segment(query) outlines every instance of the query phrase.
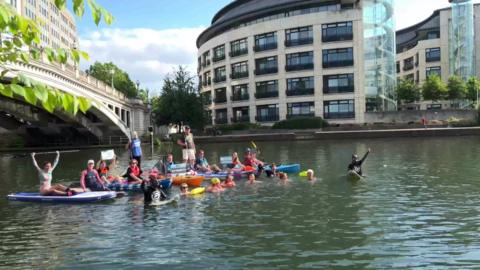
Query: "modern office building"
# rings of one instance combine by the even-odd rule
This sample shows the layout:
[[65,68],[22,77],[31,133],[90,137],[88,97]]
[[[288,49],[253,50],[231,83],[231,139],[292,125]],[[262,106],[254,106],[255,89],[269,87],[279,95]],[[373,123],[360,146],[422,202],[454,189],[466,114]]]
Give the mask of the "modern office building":
[[475,44],[480,44],[480,35],[475,35],[480,29],[480,4],[473,5],[472,0],[450,0],[452,7],[435,11],[431,16],[423,21],[405,29],[398,31],[396,35],[397,45],[397,56],[396,69],[398,78],[409,78],[418,83],[422,82],[430,75],[435,74],[439,76],[446,82],[451,75],[455,74],[465,79],[472,76],[480,76],[480,56],[480,46],[475,46]]
[[20,14],[33,20],[37,21],[41,29],[41,46],[47,46],[54,49],[63,48],[78,48],[78,38],[75,19],[67,9],[59,10],[55,5],[55,0],[7,0],[6,2],[10,3],[17,11]]
[[395,110],[394,90],[396,78],[395,65],[395,34],[392,0],[237,0],[224,7],[213,17],[212,24],[197,38],[198,56],[198,73],[202,95],[206,101],[205,108],[211,115],[213,124],[245,122],[268,124],[293,117],[320,116],[332,123],[363,123],[365,111],[376,111]]

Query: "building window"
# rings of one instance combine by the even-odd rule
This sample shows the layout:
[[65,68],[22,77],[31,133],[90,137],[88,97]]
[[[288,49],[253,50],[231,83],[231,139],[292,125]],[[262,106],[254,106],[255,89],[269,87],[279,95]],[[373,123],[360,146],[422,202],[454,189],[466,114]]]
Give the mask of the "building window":
[[305,26],[307,27],[302,27],[298,28],[288,29],[285,31],[286,35],[285,44],[286,47],[297,46],[301,45],[312,44],[313,42],[313,27],[311,26]]
[[260,99],[265,98],[269,98],[278,97],[278,82],[277,80],[274,80],[270,81],[256,82],[256,89],[255,98]]
[[203,86],[207,86],[211,85],[212,81],[211,80],[211,72],[209,71],[204,73]]
[[415,77],[413,73],[409,74],[408,74],[404,76],[404,77],[405,80],[409,80],[413,82],[415,78],[413,77]]
[[257,113],[256,120],[259,122],[268,122],[279,121],[279,108],[278,104],[270,104],[272,105],[267,105],[257,106]]
[[291,96],[314,95],[314,77],[303,77],[301,78],[297,78],[287,79],[287,85],[286,96]]
[[287,54],[286,57],[286,71],[308,70],[314,69],[314,66],[313,51],[308,51],[310,52],[306,52]]
[[202,56],[202,61],[203,59],[202,66],[205,67],[207,66],[210,65],[210,51],[205,52]]
[[209,91],[207,92],[201,93],[201,96],[202,102],[204,106],[208,106],[211,105],[212,102],[211,91]]
[[221,45],[216,47],[213,49],[213,62],[217,62],[225,59],[225,45]]
[[249,76],[248,67],[248,63],[246,60],[245,62],[241,62],[233,64],[231,66],[232,73],[231,76],[232,79],[246,78]]
[[214,71],[214,83],[226,82],[226,67],[224,66],[217,68]]
[[442,108],[442,104],[427,104],[427,110],[441,110]]
[[338,75],[329,75],[323,76],[323,91],[325,94],[336,93],[343,93],[354,92],[354,74],[340,74]]
[[341,67],[348,66],[353,66],[354,62],[353,57],[353,48],[342,48],[340,49],[331,49],[323,50],[323,58],[322,60],[323,64],[323,68]]
[[436,75],[437,76],[441,78],[441,68],[440,66],[436,66],[434,67],[427,67],[426,70],[426,75],[427,79],[428,77]]
[[215,89],[215,93],[214,102],[217,103],[225,103],[227,102],[226,89],[227,88],[217,88],[219,89]]
[[278,71],[277,56],[273,56],[271,57],[261,58],[255,60],[255,65],[256,69],[255,70],[255,74],[258,75],[268,74],[277,73]]
[[245,38],[243,39],[238,40],[231,42],[231,44],[230,57],[233,57],[248,54],[248,46],[247,39]]
[[396,73],[400,73],[400,63],[398,60],[396,63]]
[[316,116],[315,115],[315,109],[314,102],[301,102],[299,103],[287,103],[287,118],[310,117]]
[[257,52],[268,50],[277,49],[277,37],[276,32],[270,32],[272,33],[268,33],[255,36],[255,45],[254,50]]
[[329,24],[323,24],[322,27],[322,42],[343,41],[349,40],[353,40],[353,26],[352,28],[353,23],[351,21],[349,22],[345,22]]
[[440,61],[441,59],[441,52],[440,48],[428,48],[430,49],[426,49],[426,62],[431,62]]
[[233,108],[233,116],[231,120],[234,123],[250,122],[249,111],[249,107],[245,106],[247,107],[239,107]]
[[228,122],[227,109],[217,109],[219,110],[215,110],[215,124],[219,125],[220,124],[227,124]]
[[248,84],[244,84],[240,85],[232,86],[232,92],[231,101],[244,101],[249,100]]
[[431,31],[427,33],[427,38],[428,40],[433,39],[441,38],[440,37],[440,31]]
[[414,58],[412,57],[405,59],[403,65],[403,71],[405,71],[412,70],[414,67]]
[[332,101],[325,101],[324,104],[324,118],[327,119],[336,119],[355,118],[354,100],[336,100]]

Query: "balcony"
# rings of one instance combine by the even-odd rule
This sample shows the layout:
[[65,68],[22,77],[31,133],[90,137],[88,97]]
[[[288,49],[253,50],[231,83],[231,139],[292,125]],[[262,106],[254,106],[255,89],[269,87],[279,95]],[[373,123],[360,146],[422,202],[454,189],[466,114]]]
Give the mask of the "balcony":
[[213,62],[215,63],[220,61],[225,60],[225,56],[224,54],[219,56],[214,56],[212,59]]
[[289,119],[307,118],[308,118],[316,116],[315,115],[315,113],[311,113],[307,114],[287,114],[286,118]]
[[270,68],[256,69],[254,72],[255,75],[260,75],[271,74],[278,73],[278,67],[268,67]]
[[247,48],[243,48],[245,49],[236,50],[229,52],[229,56],[231,57],[235,57],[248,54],[248,50]]
[[408,63],[404,63],[403,71],[408,71],[413,69],[414,68],[414,64],[411,62],[406,62]]
[[222,96],[218,97],[215,97],[214,102],[217,104],[226,103],[227,101],[227,100],[226,96]]
[[257,91],[255,94],[255,98],[259,99],[268,98],[273,98],[278,97],[279,93],[278,91]]
[[426,62],[436,62],[441,60],[441,59],[440,55],[436,55],[438,56],[431,56],[426,58]]
[[296,89],[286,90],[286,95],[290,97],[291,96],[301,96],[310,95],[314,95],[314,88],[306,88],[302,89]]
[[340,67],[353,66],[354,64],[354,63],[353,59],[349,60],[339,60],[335,61],[323,62],[323,68],[331,68]]
[[354,92],[354,86],[352,85],[349,85],[345,86],[341,86],[333,87],[329,88],[328,86],[324,86],[323,91],[324,94],[334,94],[345,93],[349,93]]
[[221,83],[226,81],[226,76],[220,76],[218,77],[214,77],[213,82],[216,83]]
[[348,119],[355,118],[355,113],[353,112],[338,112],[336,113],[324,113],[324,119]]
[[231,120],[232,123],[246,123],[250,122],[250,116],[248,115],[243,115],[240,117],[232,117]]
[[288,47],[299,46],[304,45],[313,44],[313,38],[303,38],[299,39],[285,40],[285,46]]
[[308,63],[306,64],[302,64],[286,65],[285,68],[286,71],[291,71],[308,70],[313,70],[314,68],[314,64],[312,63]]
[[322,42],[327,42],[344,41],[348,41],[353,40],[353,33],[345,33],[347,34],[331,35],[323,35],[322,38]]
[[274,114],[272,115],[257,115],[255,119],[259,122],[274,122],[279,121],[279,114]]
[[235,94],[231,96],[231,101],[233,102],[240,101],[244,101],[249,100],[249,93],[245,93],[243,94]]
[[231,79],[235,79],[248,78],[249,76],[249,75],[248,71],[243,71],[245,72],[235,72],[231,74],[230,73],[230,77]]
[[215,120],[215,124],[219,125],[226,124],[228,123],[228,119],[227,118],[223,118],[224,117],[220,118],[216,118]]
[[264,51],[277,49],[277,47],[278,47],[276,42],[270,42],[272,43],[267,43],[259,45],[255,45],[253,48],[253,49],[255,52],[259,52]]

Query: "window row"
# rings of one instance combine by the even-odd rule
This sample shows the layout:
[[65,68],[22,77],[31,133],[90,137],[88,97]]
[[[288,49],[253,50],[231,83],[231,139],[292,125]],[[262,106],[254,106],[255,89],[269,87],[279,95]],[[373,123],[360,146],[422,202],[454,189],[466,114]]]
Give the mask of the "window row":
[[[355,111],[354,100],[334,100],[332,101],[324,101],[323,105],[323,115],[324,119],[350,119],[355,118]],[[287,112],[286,119],[306,117],[315,117],[315,107],[314,102],[298,102],[296,103],[287,103]],[[256,114],[255,121],[260,122],[275,122],[280,120],[279,109],[279,104],[270,104],[268,105],[262,105],[256,106]],[[236,107],[232,108],[232,116],[230,120],[231,123],[250,122],[250,109],[247,105],[242,107]],[[228,110],[225,108],[215,110],[215,124],[228,124]]]
[[[439,48],[429,48],[425,50],[425,62],[429,63],[432,62],[436,62],[441,61],[441,49]],[[403,71],[408,71],[419,65],[419,54],[417,53],[416,55],[403,60]],[[401,69],[400,65],[400,61],[396,61],[396,73],[400,73]]]

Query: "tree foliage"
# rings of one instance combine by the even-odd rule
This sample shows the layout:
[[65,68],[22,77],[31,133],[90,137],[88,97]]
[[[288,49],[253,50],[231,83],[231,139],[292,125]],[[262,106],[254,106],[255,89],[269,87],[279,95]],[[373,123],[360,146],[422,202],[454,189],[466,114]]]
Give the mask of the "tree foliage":
[[400,79],[397,84],[396,89],[397,100],[398,100],[404,103],[411,103],[420,100],[421,96],[421,92],[420,89],[417,84],[415,84],[413,80],[409,79]]
[[161,96],[152,100],[154,118],[157,125],[181,124],[180,123],[188,124],[194,128],[203,128],[205,123],[205,115],[200,97],[197,92],[197,89],[194,80],[195,77],[190,74],[184,67],[180,66],[179,68],[165,78]]
[[467,90],[467,95],[466,97],[468,100],[475,101],[477,100],[477,96],[479,91],[480,91],[480,82],[476,77],[473,77],[469,78],[466,84]]
[[448,82],[447,89],[448,87],[448,98],[451,100],[458,100],[465,99],[466,97],[467,91],[467,87],[464,81],[458,76],[454,75],[449,77]]
[[432,76],[428,76],[422,86],[422,91],[423,99],[426,100],[443,100],[447,98],[448,96],[448,90],[446,85],[445,84],[438,75],[430,75]]
[[99,80],[102,81],[108,85],[111,85],[112,77],[112,69],[113,71],[113,80],[114,88],[119,91],[125,94],[128,98],[133,98],[137,97],[138,93],[136,84],[132,81],[127,73],[111,62],[105,63],[95,62],[86,72],[90,75]]
[[[4,1],[0,1],[0,31],[3,35],[2,45],[0,48],[0,80],[3,82],[10,81],[10,84],[0,83],[0,95],[12,98],[22,99],[35,106],[40,105],[48,111],[52,112],[56,109],[62,109],[75,115],[79,110],[85,112],[90,108],[91,102],[87,99],[66,93],[50,87],[26,77],[13,68],[11,64],[17,62],[28,63],[32,60],[39,60],[43,53],[49,61],[64,64],[70,59],[77,64],[81,58],[88,59],[88,53],[74,49],[61,49],[41,48],[41,39],[40,41],[41,29],[38,23],[17,13],[15,9]],[[100,23],[102,17],[107,25],[112,23],[113,17],[109,12],[95,2],[95,0],[72,0],[74,12],[79,16],[83,16],[86,3],[89,7],[96,24]],[[55,5],[60,9],[65,9],[67,0],[55,0]]]

